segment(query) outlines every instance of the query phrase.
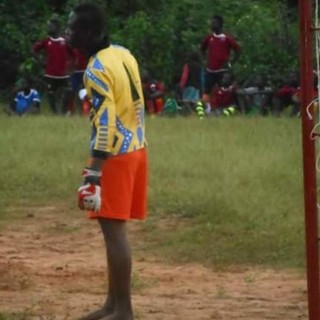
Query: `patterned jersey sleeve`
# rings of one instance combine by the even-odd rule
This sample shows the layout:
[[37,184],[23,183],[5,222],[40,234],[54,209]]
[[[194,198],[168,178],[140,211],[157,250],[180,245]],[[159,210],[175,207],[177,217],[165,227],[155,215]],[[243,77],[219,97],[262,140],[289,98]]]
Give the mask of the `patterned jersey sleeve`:
[[112,146],[114,143],[116,128],[116,112],[114,96],[113,83],[112,79],[103,69],[102,65],[98,66],[94,64],[91,67],[87,68],[85,75],[86,80],[85,82],[85,86],[88,93],[89,100],[91,101],[93,114],[92,121],[92,131],[91,145],[92,157],[97,153],[107,153],[111,152]]

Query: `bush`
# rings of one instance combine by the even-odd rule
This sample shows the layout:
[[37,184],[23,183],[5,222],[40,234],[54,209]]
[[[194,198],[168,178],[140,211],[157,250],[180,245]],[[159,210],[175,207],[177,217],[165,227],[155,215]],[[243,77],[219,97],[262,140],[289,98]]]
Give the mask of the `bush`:
[[[149,69],[156,78],[160,79],[170,86],[180,74],[187,53],[198,49],[202,39],[209,31],[209,20],[213,14],[219,14],[225,17],[225,30],[235,36],[242,46],[242,53],[240,61],[235,67],[237,78],[241,80],[245,79],[253,72],[264,72],[271,75],[271,79],[276,79],[277,75],[298,67],[298,44],[297,37],[298,29],[297,16],[288,14],[287,7],[278,0],[248,0],[227,2],[222,0],[211,1],[207,0],[182,0],[178,1],[170,0],[165,1],[159,0],[152,4],[146,0],[124,1],[107,3],[102,0],[98,1],[110,16],[109,25],[112,36],[112,41],[125,46],[134,53],[143,68]],[[47,2],[28,0],[18,2],[3,0],[0,5],[1,14],[0,18],[2,46],[0,56],[4,66],[0,80],[0,89],[8,89],[21,74],[30,73],[37,77],[41,72],[31,59],[31,45],[38,39],[45,35],[45,23],[54,10],[59,10],[62,20],[66,20],[72,7],[80,1],[75,0],[63,1],[51,1],[55,6]]]

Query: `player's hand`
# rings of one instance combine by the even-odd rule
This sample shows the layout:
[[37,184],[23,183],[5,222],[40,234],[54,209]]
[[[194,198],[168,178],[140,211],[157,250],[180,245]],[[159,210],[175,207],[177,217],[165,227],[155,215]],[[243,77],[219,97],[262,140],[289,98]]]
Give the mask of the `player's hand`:
[[100,182],[101,172],[90,168],[84,168],[82,175],[84,179],[82,186],[78,190],[78,205],[80,209],[85,210],[92,210],[96,212],[100,210],[101,204],[101,193]]
[[100,186],[88,183],[88,184],[81,186],[78,190],[78,205],[80,209],[85,210],[91,210],[95,212],[99,212],[101,205],[101,190]]

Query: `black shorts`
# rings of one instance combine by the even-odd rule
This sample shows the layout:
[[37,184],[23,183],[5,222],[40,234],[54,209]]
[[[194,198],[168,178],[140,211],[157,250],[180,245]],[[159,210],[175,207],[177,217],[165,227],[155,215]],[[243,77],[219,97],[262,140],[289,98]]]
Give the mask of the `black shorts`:
[[71,86],[70,77],[62,78],[53,78],[45,76],[47,91],[52,92],[54,92],[58,90],[59,89],[61,89],[69,91],[71,90]]
[[220,80],[221,81],[223,74],[227,71],[212,72],[206,71],[204,81],[204,94],[210,94],[215,85],[219,84]]

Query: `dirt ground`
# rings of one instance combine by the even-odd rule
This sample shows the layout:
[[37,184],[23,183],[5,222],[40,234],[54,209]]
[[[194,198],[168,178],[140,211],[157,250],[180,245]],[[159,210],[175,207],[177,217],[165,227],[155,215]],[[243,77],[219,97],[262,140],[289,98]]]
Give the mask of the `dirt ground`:
[[[98,307],[103,303],[106,291],[105,256],[102,238],[96,223],[86,220],[81,213],[71,216],[58,214],[58,209],[53,207],[23,209],[23,218],[15,219],[0,232],[0,311],[5,314],[18,314],[18,319],[60,320],[65,319],[75,319],[87,312]],[[307,319],[306,286],[303,274],[290,271],[286,272],[267,269],[233,267],[225,272],[214,272],[198,264],[182,265],[169,265],[157,258],[147,257],[134,260],[133,285],[133,300],[136,319],[155,320],[207,320],[211,319],[228,320],[260,320],[267,319],[284,320]],[[137,243],[139,224],[131,223],[130,232],[133,243]]]

